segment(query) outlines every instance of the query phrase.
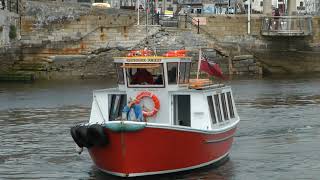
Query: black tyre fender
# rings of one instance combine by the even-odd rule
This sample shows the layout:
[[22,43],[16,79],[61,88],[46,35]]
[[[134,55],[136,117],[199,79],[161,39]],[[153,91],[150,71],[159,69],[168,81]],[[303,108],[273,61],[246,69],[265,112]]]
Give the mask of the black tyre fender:
[[88,139],[91,144],[95,146],[101,147],[105,146],[109,144],[109,139],[104,131],[104,127],[98,124],[93,124],[88,127],[87,134]]
[[81,127],[79,126],[73,126],[75,127],[71,127],[70,132],[71,135],[74,141],[78,146],[82,148],[83,146],[84,148],[84,144],[80,141],[78,136],[77,135],[76,130],[77,132],[77,128]]
[[80,142],[82,144],[83,144],[84,147],[90,148],[94,145],[88,140],[87,131],[88,133],[88,127],[86,126],[79,126],[76,130],[76,136]]

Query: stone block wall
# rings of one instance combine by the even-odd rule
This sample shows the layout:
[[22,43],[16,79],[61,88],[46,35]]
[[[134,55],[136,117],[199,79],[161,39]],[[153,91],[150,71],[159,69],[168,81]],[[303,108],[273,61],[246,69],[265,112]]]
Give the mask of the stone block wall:
[[39,44],[57,42],[65,42],[76,41],[80,42],[85,45],[88,50],[98,48],[96,47],[101,46],[111,40],[116,40],[120,41],[122,40],[126,40],[129,35],[128,31],[130,26],[136,21],[136,17],[132,14],[108,14],[106,15],[87,15],[81,16],[75,20],[62,22],[52,23],[40,28],[36,26],[37,24],[37,18],[33,16],[24,16],[21,18],[22,34],[22,43],[27,44]]
[[19,19],[17,14],[10,12],[7,10],[0,10],[0,47],[2,46],[6,46],[10,45],[11,41],[15,40],[15,39],[11,39],[9,38],[10,28],[11,25],[15,26],[17,30],[16,33],[17,36],[16,39],[20,39],[19,38],[19,24],[18,19]]
[[313,18],[313,24],[312,22],[313,30],[313,34],[312,43],[315,44],[315,45],[320,47],[320,16],[316,16],[314,17]]
[[230,74],[241,75],[251,75],[262,74],[262,69],[260,63],[256,61],[253,57],[253,56],[248,55],[246,56],[237,56],[233,57],[231,67],[232,65],[232,73]]
[[[206,16],[207,20],[207,24],[202,26],[205,30],[220,40],[224,40],[229,38],[232,37],[240,37],[247,36],[248,34],[248,20],[246,15],[217,15],[215,16]],[[255,15],[251,17],[251,35],[261,36],[260,35],[260,31],[261,23],[260,16]]]

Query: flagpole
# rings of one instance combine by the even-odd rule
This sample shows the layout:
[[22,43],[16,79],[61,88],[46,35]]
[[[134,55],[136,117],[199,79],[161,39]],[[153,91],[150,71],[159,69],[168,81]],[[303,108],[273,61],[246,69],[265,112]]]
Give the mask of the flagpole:
[[138,27],[140,24],[140,13],[139,15],[140,7],[140,0],[138,0],[137,2],[138,6],[137,4],[138,8],[137,15],[138,16],[137,23]]
[[199,54],[198,64],[197,73],[197,81],[199,77],[200,66],[201,62],[202,51],[201,53],[201,49],[200,47]]

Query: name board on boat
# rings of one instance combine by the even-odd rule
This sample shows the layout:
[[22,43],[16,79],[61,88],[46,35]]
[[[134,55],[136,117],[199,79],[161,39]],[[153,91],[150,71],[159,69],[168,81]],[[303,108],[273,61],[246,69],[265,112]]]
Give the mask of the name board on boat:
[[161,59],[128,59],[125,61],[130,62],[149,62],[147,63],[154,62],[161,62]]

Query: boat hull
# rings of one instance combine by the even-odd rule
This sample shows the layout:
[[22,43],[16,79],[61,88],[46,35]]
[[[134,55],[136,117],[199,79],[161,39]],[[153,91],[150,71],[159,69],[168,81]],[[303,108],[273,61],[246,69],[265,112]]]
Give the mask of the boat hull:
[[89,148],[89,152],[92,159],[98,168],[103,171],[118,176],[138,176],[158,174],[168,173],[182,171],[202,167],[216,162],[227,156],[231,147],[236,127],[231,128],[225,131],[217,133],[205,131],[199,131],[185,128],[161,127],[151,127],[147,126],[141,130],[133,132],[115,132],[105,128],[104,131],[108,137],[110,143],[104,147],[95,147]]

